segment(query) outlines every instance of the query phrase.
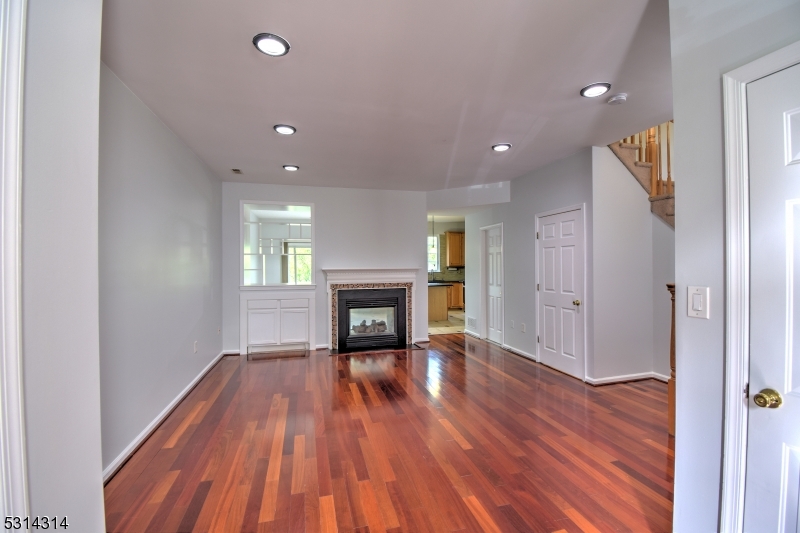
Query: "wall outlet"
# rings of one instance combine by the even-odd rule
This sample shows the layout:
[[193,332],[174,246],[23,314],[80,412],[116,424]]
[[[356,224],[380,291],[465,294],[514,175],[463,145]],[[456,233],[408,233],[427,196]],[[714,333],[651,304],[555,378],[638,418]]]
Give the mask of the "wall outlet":
[[525,323],[521,323],[521,330],[524,334],[526,331],[526,325]]
[[198,349],[198,341],[194,341],[193,348],[194,349],[194,353],[197,353]]
[[510,324],[511,329],[514,329],[515,325],[514,320],[512,320],[511,319]]

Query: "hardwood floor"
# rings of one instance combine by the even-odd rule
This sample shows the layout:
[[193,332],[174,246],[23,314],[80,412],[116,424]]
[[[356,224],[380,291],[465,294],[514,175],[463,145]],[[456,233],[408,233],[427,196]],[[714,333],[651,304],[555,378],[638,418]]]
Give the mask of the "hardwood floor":
[[240,361],[238,357],[222,359],[108,484],[105,490],[107,531],[120,532],[419,532],[665,532],[671,530],[674,445],[667,432],[667,385],[651,380],[595,388],[465,335],[438,335],[425,350],[330,357],[324,350],[302,359]]

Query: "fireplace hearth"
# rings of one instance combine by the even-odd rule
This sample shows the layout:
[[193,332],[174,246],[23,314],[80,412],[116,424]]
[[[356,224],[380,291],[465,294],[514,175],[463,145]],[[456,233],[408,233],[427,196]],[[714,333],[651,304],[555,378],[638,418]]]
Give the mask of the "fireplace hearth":
[[338,290],[338,354],[374,348],[406,348],[406,290],[402,288],[386,288],[366,289]]

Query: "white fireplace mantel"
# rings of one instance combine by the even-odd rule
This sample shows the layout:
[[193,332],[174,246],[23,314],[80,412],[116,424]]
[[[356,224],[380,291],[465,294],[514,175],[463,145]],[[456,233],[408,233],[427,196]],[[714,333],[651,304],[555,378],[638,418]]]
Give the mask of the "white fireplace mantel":
[[416,282],[418,272],[420,268],[366,269],[353,269],[337,268],[335,269],[322,269],[325,274],[328,293],[332,283],[367,283]]
[[332,285],[341,284],[370,284],[393,283],[411,284],[411,304],[410,309],[412,324],[411,330],[415,335],[417,331],[417,325],[415,315],[417,301],[416,297],[418,268],[334,268],[332,269],[322,269],[325,275],[328,298],[328,310],[326,314],[328,318],[328,338],[329,348],[333,348],[332,321],[332,312],[333,300]]

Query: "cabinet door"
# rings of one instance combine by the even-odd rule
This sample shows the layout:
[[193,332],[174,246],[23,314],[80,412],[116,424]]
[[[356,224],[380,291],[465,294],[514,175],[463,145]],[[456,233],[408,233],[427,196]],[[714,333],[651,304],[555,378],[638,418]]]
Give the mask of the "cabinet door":
[[464,234],[462,233],[446,232],[447,250],[447,266],[449,267],[464,266],[464,252],[463,245],[464,241],[463,238]]
[[464,232],[459,234],[460,246],[460,257],[459,255],[460,262],[460,266],[464,266],[465,264],[465,236]]
[[308,308],[296,308],[282,309],[280,310],[280,340],[281,344],[305,343],[309,340],[308,330],[309,318]]
[[259,345],[278,344],[278,309],[248,309],[247,342],[248,345]]
[[458,308],[463,308],[463,286],[460,282],[455,282],[452,288],[452,292],[453,296],[451,302],[451,307]]

